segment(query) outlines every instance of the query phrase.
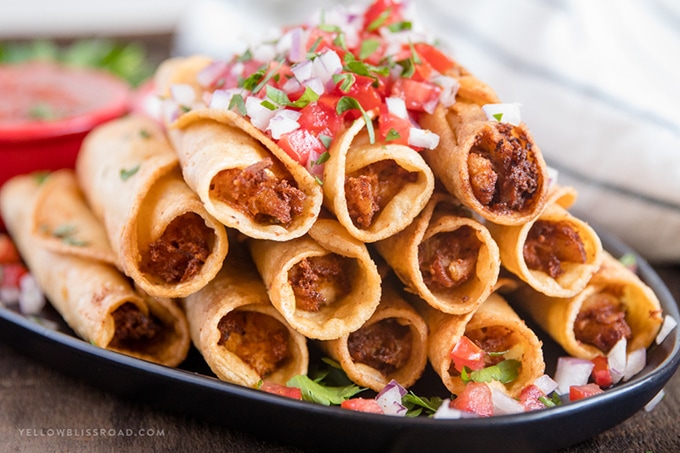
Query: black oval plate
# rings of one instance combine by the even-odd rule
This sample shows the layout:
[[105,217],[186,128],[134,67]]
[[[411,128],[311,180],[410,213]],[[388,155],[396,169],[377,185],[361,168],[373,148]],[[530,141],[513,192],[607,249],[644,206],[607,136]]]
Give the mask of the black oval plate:
[[[8,308],[0,307],[0,338],[26,354],[61,371],[121,397],[144,402],[158,408],[184,414],[281,443],[305,449],[329,451],[491,451],[518,452],[555,450],[586,440],[622,422],[644,407],[666,384],[680,364],[680,338],[676,328],[661,345],[649,348],[646,367],[633,379],[594,397],[544,410],[512,415],[460,420],[436,420],[424,417],[403,418],[363,413],[298,401],[223,382],[214,377],[197,351],[192,349],[189,358],[177,369],[162,366],[96,347],[74,336],[49,305],[45,310],[45,317],[54,320],[60,327],[56,330],[29,319]],[[657,294],[665,313],[679,320],[678,307],[667,287],[647,262],[619,240],[606,234],[600,234],[605,248],[616,257],[632,252],[636,257],[640,276]],[[423,396],[446,395],[445,390],[430,367],[413,390]],[[547,370],[553,370],[558,357],[565,352],[537,328],[543,342]]]

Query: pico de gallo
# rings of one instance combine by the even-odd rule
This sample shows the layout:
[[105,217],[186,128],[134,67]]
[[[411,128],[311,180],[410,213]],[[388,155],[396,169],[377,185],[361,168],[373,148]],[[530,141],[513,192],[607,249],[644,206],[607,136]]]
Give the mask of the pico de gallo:
[[198,74],[197,81],[206,91],[197,94],[189,85],[176,84],[170,88],[171,94],[163,109],[166,120],[171,121],[184,112],[199,107],[233,110],[248,118],[251,123],[270,136],[284,151],[319,177],[330,145],[335,135],[353,121],[361,117],[365,119],[369,140],[408,145],[417,150],[436,147],[440,139],[435,133],[421,128],[417,119],[424,112],[432,113],[438,104],[451,105],[455,100],[459,81],[446,74],[456,66],[424,33],[415,30],[406,16],[403,4],[397,0],[377,0],[360,14],[338,8],[321,13],[317,20],[284,30],[278,41],[263,43],[225,61],[214,61]]

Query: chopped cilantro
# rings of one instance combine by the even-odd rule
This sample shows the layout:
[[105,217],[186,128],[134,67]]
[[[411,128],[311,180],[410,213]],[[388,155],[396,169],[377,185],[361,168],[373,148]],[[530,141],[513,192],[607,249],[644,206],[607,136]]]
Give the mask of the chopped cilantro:
[[385,23],[390,16],[392,12],[392,8],[388,7],[373,21],[366,27],[366,31],[374,31],[378,29],[385,24]]
[[292,102],[289,101],[288,105],[298,108],[302,108],[313,102],[317,101],[319,99],[319,95],[313,90],[307,86],[302,94],[296,101]]
[[380,46],[381,42],[377,39],[365,39],[361,44],[359,53],[359,57],[362,61],[367,58],[373,54]]
[[230,111],[235,108],[237,112],[243,116],[246,116],[247,112],[242,94],[234,94],[231,99],[228,107]]
[[42,120],[52,120],[57,119],[59,115],[49,103],[45,102],[38,102],[31,106],[28,112],[28,116],[33,119]]
[[402,136],[393,128],[391,128],[388,132],[386,136],[385,141],[390,141],[399,139]]
[[473,371],[466,367],[464,368],[460,378],[466,383],[470,381],[477,382],[488,382],[495,380],[505,384],[514,381],[517,377],[521,362],[513,359],[504,360],[495,365],[483,368],[479,370]]
[[350,73],[342,73],[338,74],[334,74],[332,77],[333,82],[336,84],[340,84],[339,88],[342,92],[347,93],[356,80],[355,74]]
[[120,176],[123,181],[125,181],[136,174],[139,170],[140,169],[140,165],[136,165],[136,166],[129,169],[124,169],[124,168],[120,170]]
[[361,114],[365,121],[367,130],[369,136],[369,140],[371,144],[375,143],[375,132],[373,126],[372,120],[368,114],[363,108],[360,104],[355,98],[348,96],[343,96],[338,102],[336,109],[338,115],[342,115],[345,112],[349,110],[356,109],[360,110]]
[[492,115],[494,119],[495,119],[499,122],[501,122],[503,117],[503,113],[497,113]]
[[407,408],[406,417],[415,417],[420,415],[424,412],[426,415],[430,416],[434,414],[442,403],[443,399],[439,397],[433,397],[429,398],[417,396],[411,390],[402,398],[402,402]]
[[303,400],[318,403],[326,406],[333,405],[339,405],[344,401],[361,392],[366,389],[359,387],[354,384],[340,387],[332,387],[323,385],[319,382],[315,381],[304,375],[297,375],[290,379],[286,385],[298,388],[302,391]]

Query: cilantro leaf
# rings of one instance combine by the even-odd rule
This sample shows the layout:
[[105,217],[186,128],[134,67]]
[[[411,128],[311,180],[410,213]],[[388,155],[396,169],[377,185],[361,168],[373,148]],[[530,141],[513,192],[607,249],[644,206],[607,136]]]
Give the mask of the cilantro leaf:
[[362,61],[367,58],[373,54],[379,47],[381,43],[378,39],[365,39],[361,44],[359,53],[359,57]]
[[326,406],[333,405],[337,405],[357,394],[366,390],[353,384],[339,387],[333,387],[327,386],[315,381],[304,375],[296,375],[287,382],[288,386],[299,388],[302,392],[303,400],[318,403]]
[[288,101],[288,105],[299,108],[302,108],[313,102],[317,101],[319,99],[319,95],[314,90],[307,86],[305,90],[301,96],[297,100],[293,102]]
[[365,121],[370,143],[373,144],[375,143],[375,133],[372,120],[368,114],[363,108],[360,104],[355,98],[348,96],[343,96],[338,102],[336,109],[336,112],[340,115],[349,110],[356,109],[360,110],[361,114]]
[[471,372],[466,366],[461,374],[461,379],[465,382],[473,381],[476,382],[488,382],[495,380],[505,384],[513,381],[517,378],[519,369],[521,365],[520,361],[513,359],[505,360],[495,365]]
[[410,391],[402,398],[402,402],[407,408],[406,417],[414,417],[418,416],[424,412],[427,416],[434,414],[442,403],[443,399],[440,397],[433,397],[427,398],[418,396],[411,391]]

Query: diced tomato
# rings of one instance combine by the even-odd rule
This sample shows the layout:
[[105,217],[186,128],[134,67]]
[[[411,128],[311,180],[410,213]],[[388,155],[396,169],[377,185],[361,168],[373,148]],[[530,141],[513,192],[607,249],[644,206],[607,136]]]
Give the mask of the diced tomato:
[[1,267],[1,280],[0,287],[5,288],[19,288],[19,283],[22,276],[29,272],[22,262],[13,262],[11,263],[3,264]]
[[290,398],[298,400],[302,400],[302,393],[300,389],[295,387],[291,387],[276,383],[272,382],[268,382],[264,381],[261,386],[260,389],[266,392]]
[[589,384],[574,386],[570,386],[569,395],[570,401],[574,401],[593,396],[604,392],[604,390],[594,383],[587,383]]
[[441,73],[445,73],[454,67],[455,67],[455,63],[446,55],[434,46],[426,43],[415,43],[414,47],[419,56],[429,64],[432,68]]
[[613,379],[609,368],[608,357],[600,355],[592,359],[594,366],[591,375],[594,381],[599,387],[603,388],[607,388],[613,385]]
[[478,370],[484,368],[484,363],[485,355],[484,351],[467,337],[463,335],[453,348],[450,354],[452,360],[455,368],[458,372],[462,372],[463,368],[467,367],[473,370]]
[[422,112],[432,112],[438,103],[441,92],[441,88],[429,82],[421,81],[405,78],[400,78],[392,85],[391,95],[397,97],[404,99],[407,109]]
[[[383,26],[399,22],[403,20],[401,8],[401,2],[398,0],[375,0],[366,10],[364,14],[364,26],[368,31],[369,27],[376,29]],[[375,22],[380,19],[379,23]]]
[[20,257],[14,243],[10,237],[6,234],[0,232],[0,264],[14,263],[20,261]]
[[316,151],[319,155],[326,151],[325,147],[321,141],[309,131],[305,129],[299,128],[291,132],[282,135],[278,142],[279,145],[285,152],[302,165],[306,165],[311,151]]
[[542,409],[547,407],[538,399],[545,396],[543,392],[536,386],[532,384],[527,386],[520,392],[519,399],[520,403],[524,406],[527,411]]
[[485,383],[479,382],[469,382],[466,386],[464,391],[451,401],[450,407],[459,410],[475,413],[481,416],[487,417],[493,415],[493,406],[492,393],[490,389]]
[[342,119],[336,112],[337,98],[334,104],[332,102],[328,103],[324,102],[313,102],[304,107],[300,111],[301,117],[297,120],[301,129],[307,130],[317,137],[321,134],[323,134],[333,138],[343,125]]
[[348,399],[342,402],[340,406],[345,409],[348,409],[356,411],[372,413],[383,414],[384,412],[380,405],[379,405],[375,399],[369,399],[357,397],[357,398]]
[[374,86],[376,83],[376,79],[367,76],[355,75],[355,81],[346,94],[356,99],[365,111],[377,109],[382,105],[384,97],[384,83],[383,85],[379,79],[377,82],[379,86]]
[[386,111],[386,109],[380,109],[386,112],[381,113],[378,119],[379,133],[380,138],[384,141],[390,138],[390,143],[408,145],[408,140],[411,123],[408,118],[400,118]]

